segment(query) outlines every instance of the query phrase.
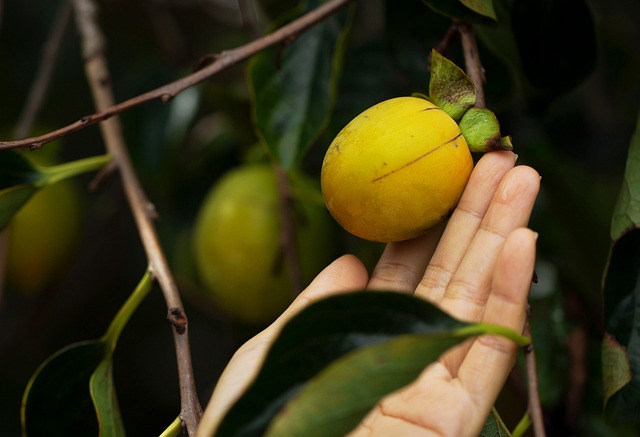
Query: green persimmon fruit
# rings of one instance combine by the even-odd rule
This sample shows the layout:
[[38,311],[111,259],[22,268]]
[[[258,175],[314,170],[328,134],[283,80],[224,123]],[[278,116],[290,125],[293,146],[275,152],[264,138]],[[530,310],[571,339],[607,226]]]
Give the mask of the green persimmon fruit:
[[[283,252],[281,235],[282,227],[279,209],[278,183],[273,167],[265,164],[247,164],[228,172],[215,184],[205,198],[197,215],[193,237],[196,267],[204,287],[215,303],[233,317],[248,324],[260,325],[270,322],[286,308],[293,298],[289,264]],[[297,251],[303,284],[307,285],[334,257],[335,224],[323,205],[318,185],[306,176],[297,175],[290,178],[293,201],[292,215],[294,222]]]
[[449,216],[459,200],[474,166],[471,153],[457,123],[446,113],[429,101],[416,97],[399,97],[384,101],[364,111],[342,129],[331,144],[324,158],[321,177],[322,193],[328,209],[340,225],[353,234],[364,239],[381,242],[399,241],[417,237]]
[[63,275],[70,264],[76,249],[82,227],[82,212],[81,197],[79,191],[72,181],[66,180],[43,188],[34,194],[12,219],[9,225],[9,233],[8,256],[6,268],[7,280],[11,287],[26,294],[39,294]]

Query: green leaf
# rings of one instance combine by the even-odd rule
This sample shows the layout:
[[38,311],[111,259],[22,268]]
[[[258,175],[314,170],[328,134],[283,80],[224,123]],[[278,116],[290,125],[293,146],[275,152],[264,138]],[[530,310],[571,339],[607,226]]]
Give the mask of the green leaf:
[[89,383],[91,399],[95,408],[100,432],[100,437],[120,437],[125,435],[125,429],[121,418],[113,378],[112,369],[113,367],[111,357],[103,359],[91,376]]
[[611,235],[614,240],[604,280],[604,312],[606,331],[602,346],[603,386],[607,418],[616,424],[625,423],[640,422],[640,208],[640,132],[640,118],[630,146],[623,184],[612,218]]
[[552,100],[580,84],[594,70],[597,59],[597,43],[593,18],[585,0],[544,1],[539,0],[519,0],[513,3],[511,23],[524,75],[534,89],[530,94],[534,107],[546,107]]
[[[250,60],[248,70],[255,127],[261,140],[272,153],[276,160],[287,170],[294,168],[321,133],[328,123],[336,95],[338,76],[340,70],[349,20],[353,8],[348,8],[317,24],[286,46],[278,46],[259,53]],[[309,0],[299,14],[307,12],[322,3],[318,0]]]
[[434,49],[431,53],[431,72],[429,86],[429,99],[437,106],[449,115],[453,120],[459,121],[468,109],[472,108],[476,102],[476,93],[474,84],[467,74],[460,68],[451,61],[440,54]]
[[629,230],[640,227],[640,115],[637,120],[636,130],[631,139],[624,176],[618,198],[613,214],[611,226],[611,237],[614,242]]
[[495,20],[497,19],[496,14],[494,9],[493,0],[458,0],[465,6],[475,12],[481,15]]
[[107,155],[88,158],[59,165],[47,167],[37,165],[30,160],[21,152],[10,150],[2,152],[0,162],[0,230],[7,226],[11,219],[17,212],[31,197],[36,191],[44,187],[73,176],[98,169],[112,159]]
[[511,437],[511,433],[509,431],[495,408],[492,408],[491,412],[485,423],[484,427],[480,435],[482,437]]
[[38,368],[28,384],[23,398],[21,414],[24,435],[31,437],[45,436],[98,435],[98,426],[92,401],[88,388],[91,375],[105,356],[106,348],[104,343],[97,341],[88,341],[70,345],[57,352],[49,358]]
[[295,437],[299,436],[320,437],[342,436],[353,430],[382,397],[405,386],[417,378],[427,365],[435,361],[445,351],[469,337],[458,330],[444,334],[405,335],[383,343],[358,349],[334,362],[309,381],[299,395],[295,396],[275,418],[268,430],[266,437]]
[[473,23],[495,23],[496,18],[492,0],[460,0],[456,1],[448,0],[422,0],[426,5],[439,14],[452,18]]
[[112,357],[118,337],[122,329],[140,303],[149,292],[153,283],[152,277],[148,271],[115,317],[105,335],[99,339],[80,342],[69,345],[55,353],[41,364],[28,383],[22,401],[21,418],[24,435],[30,437],[83,435],[124,436],[124,429],[118,407],[112,373]]
[[[220,424],[216,436],[253,436],[262,435],[277,412],[311,380],[328,365],[351,352],[366,347],[378,345],[385,351],[384,343],[406,334],[435,336],[460,335],[476,335],[483,330],[491,331],[497,334],[505,334],[505,328],[484,325],[480,326],[473,325],[471,330],[463,323],[452,318],[431,304],[417,297],[392,292],[376,291],[363,291],[328,297],[312,304],[295,316],[285,325],[269,351],[258,375],[244,394],[232,407]],[[371,351],[353,358],[364,367],[354,367],[354,363],[345,365],[352,369],[354,378],[363,371],[376,372],[368,366],[366,357],[375,357],[378,352]],[[388,347],[401,355],[407,352],[401,342]],[[345,393],[362,388],[350,385],[351,376],[343,389]],[[379,381],[382,385],[400,383],[406,380],[401,378],[396,381]],[[405,356],[393,365],[402,366],[405,360]],[[327,410],[337,405],[332,401]],[[421,348],[412,348],[415,353]]]

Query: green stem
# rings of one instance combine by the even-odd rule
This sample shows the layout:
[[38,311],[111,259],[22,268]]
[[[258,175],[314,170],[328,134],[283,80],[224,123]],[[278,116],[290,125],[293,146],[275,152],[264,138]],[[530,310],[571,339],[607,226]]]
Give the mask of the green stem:
[[489,323],[475,323],[456,330],[456,334],[472,336],[473,335],[499,335],[515,342],[519,346],[524,346],[530,344],[531,342],[530,338],[516,332],[511,329],[501,325]]
[[159,437],[177,437],[181,434],[182,430],[182,422],[180,418],[181,417],[177,417],[168,428],[164,431],[162,433]]
[[99,169],[111,161],[112,157],[109,155],[99,155],[53,166],[45,167],[38,167],[38,170],[45,176],[39,181],[38,185],[43,186],[49,185],[74,176]]
[[102,339],[106,343],[109,353],[114,351],[120,334],[134,312],[151,290],[154,280],[153,275],[147,270],[136,288],[123,305],[115,316]]
[[516,426],[511,435],[513,437],[522,437],[524,434],[530,427],[532,423],[530,416],[529,415],[527,411],[522,418]]

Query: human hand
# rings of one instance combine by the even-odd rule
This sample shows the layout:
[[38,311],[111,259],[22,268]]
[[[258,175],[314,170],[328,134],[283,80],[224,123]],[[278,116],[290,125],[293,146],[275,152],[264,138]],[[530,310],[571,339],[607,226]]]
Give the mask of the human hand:
[[[203,417],[198,435],[209,435],[255,376],[270,345],[285,322],[310,302],[337,293],[360,289],[391,289],[416,295],[432,301],[453,316],[461,320],[497,323],[517,331],[523,329],[528,292],[534,267],[536,234],[526,228],[539,188],[539,175],[527,166],[514,167],[515,155],[510,152],[490,152],[479,160],[459,204],[443,230],[440,225],[417,239],[388,244],[370,278],[361,262],[351,255],[342,256],[325,269],[272,325],[243,345],[236,353],[221,376]],[[372,435],[469,436],[478,435],[516,359],[517,346],[509,340],[495,336],[480,336],[453,349],[427,368],[416,381],[382,400],[351,434],[356,437]]]

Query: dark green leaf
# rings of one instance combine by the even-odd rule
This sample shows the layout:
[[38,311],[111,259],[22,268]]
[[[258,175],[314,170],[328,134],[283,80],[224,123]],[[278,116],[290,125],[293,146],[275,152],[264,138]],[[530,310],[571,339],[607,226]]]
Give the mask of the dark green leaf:
[[332,361],[355,349],[389,340],[398,335],[407,334],[427,334],[447,332],[465,325],[450,317],[431,304],[416,297],[390,292],[372,292],[365,291],[333,296],[311,304],[288,322],[272,346],[259,374],[245,393],[231,409],[220,424],[217,436],[257,436],[263,433],[272,418],[301,387]]
[[606,334],[603,343],[603,390],[605,394],[607,416],[613,423],[623,423],[640,422],[640,178],[640,118],[631,142],[623,184],[613,215],[611,233],[614,240],[605,277],[604,288]]
[[545,105],[555,98],[571,89],[583,81],[594,68],[597,60],[597,45],[593,20],[585,0],[542,1],[538,0],[517,0],[513,5],[511,20],[513,31],[517,45],[524,74],[529,83],[536,89],[532,97],[536,105]]
[[439,54],[436,50],[432,50],[431,55],[431,73],[429,85],[429,99],[452,118],[458,122],[468,109],[474,106],[476,102],[476,93],[474,84],[466,73],[451,61]]
[[12,150],[2,152],[0,156],[0,230],[6,226],[14,215],[29,199],[38,189],[38,181],[44,177],[35,166],[19,152]]
[[143,299],[147,296],[153,285],[153,276],[147,271],[134,291],[123,305],[111,323],[102,339],[81,342],[70,345],[58,351],[41,364],[32,377],[23,396],[21,417],[23,429],[26,436],[57,436],[94,435],[119,437],[124,435],[124,429],[118,407],[112,373],[112,357],[117,341],[122,330]]
[[359,349],[344,356],[331,364],[310,381],[299,394],[292,399],[281,413],[276,416],[266,435],[281,437],[295,437],[299,436],[320,437],[342,436],[353,430],[382,397],[405,386],[417,378],[427,365],[437,360],[439,355],[470,336],[453,332],[444,334],[406,335],[382,343]]
[[46,437],[79,435],[94,436],[98,435],[98,424],[93,404],[88,388],[91,375],[105,356],[106,348],[104,342],[88,341],[70,345],[54,354],[40,366],[27,386],[23,400],[22,411],[22,422],[25,435],[29,437]]
[[506,427],[500,416],[494,407],[486,421],[483,429],[479,437],[510,437],[511,433],[509,431]]
[[436,12],[442,15],[464,21],[475,23],[493,23],[495,20],[495,13],[493,10],[492,0],[461,0],[457,1],[447,0],[421,0],[428,6]]
[[[335,98],[338,75],[342,59],[348,19],[351,8],[338,13],[316,25],[286,47],[280,46],[264,51],[252,58],[249,64],[249,82],[252,92],[252,99],[255,124],[259,136],[275,157],[286,169],[294,168],[328,123]],[[303,13],[317,7],[321,2],[317,0],[307,1]]]

